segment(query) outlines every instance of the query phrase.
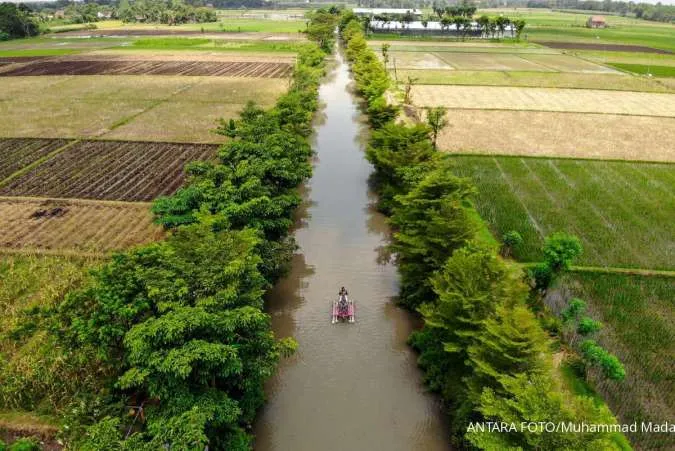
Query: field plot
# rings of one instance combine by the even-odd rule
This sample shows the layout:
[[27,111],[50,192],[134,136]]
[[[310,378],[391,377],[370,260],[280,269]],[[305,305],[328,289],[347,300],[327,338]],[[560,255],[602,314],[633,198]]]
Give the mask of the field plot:
[[288,77],[292,70],[292,65],[285,63],[253,62],[222,62],[200,61],[111,61],[89,60],[70,60],[61,59],[57,61],[44,61],[36,62],[12,69],[0,72],[0,76],[31,76],[54,75],[170,75],[203,76],[256,77]]
[[413,103],[419,106],[443,106],[453,109],[523,110],[540,111],[597,113],[675,117],[675,95],[656,93],[589,90],[537,88],[448,86],[422,85],[413,87],[412,94]]
[[520,56],[524,59],[559,72],[597,73],[617,73],[614,69],[581,59],[573,56],[565,55],[532,54]]
[[14,196],[97,199],[104,200],[149,201],[160,195],[172,194],[183,182],[183,169],[186,163],[193,160],[206,160],[214,157],[217,146],[194,144],[151,143],[115,141],[85,141],[77,143],[21,176],[14,179],[0,188],[0,194]]
[[437,52],[436,55],[451,66],[458,70],[471,70],[476,71],[480,70],[501,71],[539,71],[544,72],[553,71],[553,69],[522,58],[518,55],[514,54],[490,53],[486,52],[482,53],[442,52]]
[[[604,326],[597,336],[599,342],[622,361],[626,370],[626,379],[620,383],[609,381],[592,371],[590,380],[624,424],[639,421],[662,423],[663,419],[675,416],[675,355],[675,305],[673,297],[675,290],[675,278],[634,276],[630,275],[587,273],[567,274],[547,298],[547,302],[555,312],[560,312],[564,301],[572,297],[579,297],[587,302],[592,317],[602,322]],[[628,434],[635,446],[641,449],[674,449],[675,439],[672,434],[642,433]]]
[[458,110],[449,112],[450,125],[443,130],[439,137],[439,149],[447,151],[465,153],[610,159],[638,160],[662,162],[675,162],[675,118],[643,117],[616,115],[577,114],[544,112]]
[[403,69],[397,70],[398,80],[407,80],[408,75],[416,80],[416,84],[444,85],[505,86],[530,87],[563,88],[630,91],[675,93],[675,80],[667,78],[632,77],[624,74],[587,73],[541,72],[498,71],[457,71],[428,69],[424,70],[417,70]]
[[524,244],[515,251],[515,257],[522,261],[541,261],[540,248],[545,236],[557,231],[564,231],[578,235],[585,248],[579,264],[598,266],[635,267],[658,269],[675,269],[675,231],[672,226],[675,215],[675,166],[666,164],[510,157],[479,157],[459,156],[454,158],[459,174],[471,177],[479,188],[475,199],[477,209],[498,237],[511,230],[516,230],[524,237]]
[[153,224],[148,204],[142,203],[109,202],[78,200],[60,200],[0,197],[0,249],[9,249],[25,251],[35,250],[44,251],[98,253],[122,249],[160,239],[163,235],[161,227]]
[[[264,107],[271,106],[289,85],[284,79],[241,77],[131,76],[117,75],[112,76],[76,76],[7,77],[2,79],[0,94],[0,137],[88,138],[93,137],[113,137],[134,140],[171,141],[209,143],[223,142],[226,138],[211,132],[217,125],[217,119],[234,117],[250,99]],[[162,111],[179,111],[179,117],[162,115]]]
[[66,145],[69,141],[60,139],[49,140],[43,139],[0,139],[0,182],[22,168],[48,155],[52,152]]
[[407,69],[440,69],[451,70],[454,68],[445,62],[440,58],[432,53],[420,52],[392,52],[390,55],[390,59],[396,66],[396,68]]

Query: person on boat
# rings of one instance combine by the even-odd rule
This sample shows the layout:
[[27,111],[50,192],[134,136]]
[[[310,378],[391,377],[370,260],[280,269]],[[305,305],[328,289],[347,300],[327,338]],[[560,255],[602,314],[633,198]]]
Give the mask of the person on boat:
[[347,297],[348,293],[344,286],[340,288],[339,295],[338,309],[342,314],[346,314],[348,310],[348,304]]

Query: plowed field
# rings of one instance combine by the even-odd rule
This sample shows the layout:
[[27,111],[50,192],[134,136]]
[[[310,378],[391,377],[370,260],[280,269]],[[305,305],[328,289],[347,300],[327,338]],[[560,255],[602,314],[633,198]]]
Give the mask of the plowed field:
[[160,227],[152,223],[152,216],[146,203],[105,202],[95,201],[10,198],[0,198],[0,249],[13,249],[61,252],[80,252],[99,253],[122,249],[160,239],[163,233]]
[[275,78],[288,77],[292,71],[292,66],[287,63],[263,62],[227,62],[205,61],[112,61],[90,60],[53,60],[51,61],[38,61],[2,72],[0,76],[30,76],[53,75],[171,75],[204,76],[253,77]]
[[67,144],[68,140],[56,139],[0,139],[0,181],[4,179],[24,167],[34,162],[47,155],[51,152]]
[[77,143],[40,165],[0,187],[0,195],[29,196],[135,201],[149,201],[160,195],[169,195],[180,187],[183,182],[183,170],[186,163],[193,160],[202,160],[212,158],[218,146],[198,144],[154,143],[119,141],[83,141]]

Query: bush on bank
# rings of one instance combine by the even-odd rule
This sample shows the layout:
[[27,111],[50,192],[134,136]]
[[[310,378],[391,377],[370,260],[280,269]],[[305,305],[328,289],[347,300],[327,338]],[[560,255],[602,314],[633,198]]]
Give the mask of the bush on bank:
[[[264,383],[272,374],[280,357],[293,351],[296,345],[292,340],[275,340],[268,315],[263,312],[263,294],[284,271],[296,246],[289,234],[292,212],[299,204],[298,185],[311,175],[309,138],[313,114],[317,108],[318,86],[323,75],[325,52],[312,42],[300,49],[291,87],[269,112],[249,103],[237,120],[224,123],[219,131],[233,138],[220,148],[217,161],[191,163],[187,182],[175,195],[159,199],[152,205],[156,220],[170,232],[168,239],[118,254],[94,273],[91,282],[84,288],[70,293],[55,307],[29,312],[22,328],[13,332],[15,340],[28,340],[47,331],[54,337],[58,358],[74,368],[81,368],[78,385],[60,384],[70,389],[60,395],[71,403],[58,406],[65,414],[64,439],[72,448],[86,450],[143,450],[176,449],[247,450],[253,445],[250,429],[257,410],[264,402]],[[317,12],[323,22],[337,21],[337,14]],[[43,381],[22,381],[29,389]],[[23,402],[28,409],[32,398]]]
[[375,168],[374,181],[380,196],[380,209],[390,216],[393,238],[390,248],[395,257],[401,276],[401,303],[408,308],[417,310],[424,318],[424,328],[410,336],[410,343],[419,353],[419,361],[429,387],[440,394],[450,415],[454,442],[462,447],[484,449],[614,449],[609,433],[543,433],[526,429],[507,433],[471,431],[468,426],[475,421],[502,421],[519,425],[523,422],[548,420],[611,424],[616,421],[605,406],[597,407],[591,399],[568,396],[553,373],[551,340],[528,305],[530,290],[522,272],[498,256],[495,250],[479,244],[475,224],[467,210],[474,188],[469,180],[453,175],[450,161],[434,151],[429,128],[424,125],[403,125],[395,122],[396,108],[386,105],[386,92],[390,84],[387,72],[365,40],[363,25],[357,17],[348,12],[343,14],[339,26],[347,58],[351,63],[357,91],[363,98],[372,129],[366,155]]

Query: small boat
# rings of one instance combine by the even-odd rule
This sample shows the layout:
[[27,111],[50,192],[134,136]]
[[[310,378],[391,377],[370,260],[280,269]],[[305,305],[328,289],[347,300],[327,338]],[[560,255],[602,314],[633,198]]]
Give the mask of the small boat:
[[355,323],[355,306],[354,301],[350,300],[346,293],[338,296],[338,298],[332,302],[332,324],[346,321],[350,323]]

